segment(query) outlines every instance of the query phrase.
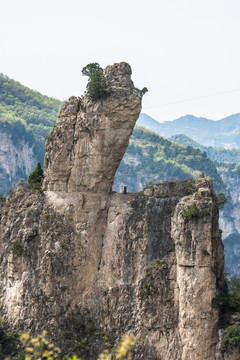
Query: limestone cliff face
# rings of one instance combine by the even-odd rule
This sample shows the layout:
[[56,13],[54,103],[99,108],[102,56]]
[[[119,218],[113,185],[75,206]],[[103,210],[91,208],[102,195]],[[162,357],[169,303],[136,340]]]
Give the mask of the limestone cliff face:
[[[71,349],[73,345],[68,336],[81,344],[81,340],[87,336],[91,339],[91,328],[97,329],[96,333],[108,334],[112,342],[126,332],[132,332],[138,337],[138,344],[135,351],[135,359],[213,359],[217,340],[218,311],[211,306],[211,301],[221,283],[223,274],[223,250],[218,229],[218,217],[216,204],[209,183],[204,179],[196,182],[169,183],[146,188],[144,193],[102,195],[89,193],[48,192],[39,198],[36,194],[18,194],[2,208],[1,233],[1,301],[3,313],[13,327],[36,331],[46,328],[57,340],[61,339],[61,345]],[[187,221],[182,218],[181,209],[194,203],[200,208],[203,216]],[[100,340],[93,337],[86,359],[95,359]],[[199,201],[199,191],[204,194]]]
[[121,63],[106,67],[104,72],[110,86],[110,97],[101,101],[93,102],[86,97],[82,99],[73,97],[62,107],[56,124],[49,136],[46,145],[45,168],[45,173],[46,177],[45,184],[48,190],[73,192],[74,191],[88,191],[104,193],[109,193],[111,190],[114,176],[118,166],[127,147],[130,135],[141,110],[141,100],[142,96],[141,91],[135,88],[131,79],[131,69],[129,65],[125,63]]
[[17,144],[13,142],[12,137],[10,133],[2,130],[0,133],[0,194],[5,194],[7,190],[11,188],[11,186],[21,178],[26,178],[36,165],[37,161],[36,156],[34,152],[33,145],[28,144],[23,138]]
[[[0,239],[1,262],[0,285],[1,312],[11,326],[35,332],[47,329],[51,338],[60,345],[65,353],[76,352],[91,360],[96,359],[100,349],[111,346],[125,333],[134,333],[138,339],[134,351],[134,359],[159,360],[215,360],[218,337],[218,311],[211,306],[212,299],[218,290],[224,287],[223,272],[223,248],[218,226],[218,206],[211,184],[204,178],[176,183],[172,182],[149,186],[142,192],[131,194],[111,193],[111,186],[115,172],[123,154],[140,109],[141,94],[133,85],[130,79],[130,68],[126,63],[119,63],[105,69],[111,88],[111,96],[102,102],[92,103],[85,98],[81,100],[72,97],[63,107],[57,123],[46,146],[45,181],[48,190],[42,195],[20,189],[13,193],[1,210]],[[185,209],[198,208],[197,214],[189,218],[183,216]]]

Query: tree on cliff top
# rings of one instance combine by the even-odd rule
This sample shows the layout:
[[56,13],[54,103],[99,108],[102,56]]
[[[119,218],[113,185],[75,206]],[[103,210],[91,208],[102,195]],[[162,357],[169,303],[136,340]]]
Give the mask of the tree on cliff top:
[[87,76],[89,77],[86,89],[86,93],[88,97],[92,100],[98,100],[106,98],[109,94],[107,80],[103,73],[103,70],[98,63],[91,63],[87,65],[82,69],[82,74],[83,76]]

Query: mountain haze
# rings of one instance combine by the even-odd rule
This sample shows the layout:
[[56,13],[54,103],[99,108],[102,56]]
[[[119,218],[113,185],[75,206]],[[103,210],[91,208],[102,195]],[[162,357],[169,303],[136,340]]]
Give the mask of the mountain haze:
[[154,131],[167,138],[180,134],[184,134],[203,145],[210,147],[222,147],[227,149],[240,148],[240,114],[234,114],[221,120],[215,121],[204,118],[200,118],[190,115],[186,115],[175,120],[160,123],[142,112],[138,120],[137,125],[143,126],[148,129]]

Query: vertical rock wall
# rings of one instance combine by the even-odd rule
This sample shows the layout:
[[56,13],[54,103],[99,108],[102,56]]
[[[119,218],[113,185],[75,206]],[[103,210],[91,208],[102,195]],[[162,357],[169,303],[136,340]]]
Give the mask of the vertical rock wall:
[[114,176],[127,147],[129,139],[141,109],[141,100],[142,96],[141,91],[135,88],[131,79],[131,69],[129,65],[125,63],[121,63],[109,66],[103,71],[107,78],[110,88],[110,96],[106,99],[93,102],[86,97],[82,99],[73,97],[62,107],[56,124],[49,136],[46,144],[45,167],[45,185],[48,190],[73,192],[76,191],[88,191],[102,193],[109,193],[111,190]]
[[[115,172],[128,143],[129,137],[140,112],[141,94],[133,85],[130,79],[131,69],[125,62],[104,69],[110,85],[110,97],[103,101],[93,102],[73,97],[64,105],[46,146],[45,171],[45,184],[47,190],[43,195],[21,189],[13,193],[1,210],[0,237],[1,266],[0,279],[0,291],[1,313],[12,327],[34,332],[47,329],[51,338],[60,345],[64,353],[76,352],[88,359],[95,360],[100,350],[106,346],[112,346],[126,333],[132,333],[138,338],[133,359],[158,360],[214,360],[217,337],[218,312],[211,305],[212,298],[223,285],[223,249],[218,227],[218,205],[210,182],[203,178],[176,183],[172,182],[149,186],[142,192],[134,194],[115,194],[110,192]],[[183,217],[183,212],[194,204],[198,211],[190,218]],[[109,345],[104,344],[103,335],[109,337]]]

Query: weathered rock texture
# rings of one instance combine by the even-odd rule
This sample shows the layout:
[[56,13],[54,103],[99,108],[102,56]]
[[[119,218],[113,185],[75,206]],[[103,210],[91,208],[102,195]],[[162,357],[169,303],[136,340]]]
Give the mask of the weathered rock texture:
[[26,178],[32,170],[33,170],[37,163],[37,158],[34,152],[34,146],[28,143],[24,138],[20,138],[20,139],[17,143],[13,141],[11,133],[9,131],[5,131],[2,128],[0,131],[0,194],[5,195],[7,191],[11,188],[13,184],[21,178]]
[[86,97],[82,99],[73,97],[62,107],[56,124],[49,136],[46,144],[45,167],[45,173],[46,177],[45,184],[48,190],[73,192],[76,191],[90,191],[100,193],[109,193],[111,190],[114,176],[118,166],[127,147],[130,135],[141,110],[141,101],[142,95],[141,91],[135,88],[131,79],[131,67],[126,63],[121,63],[109,66],[103,71],[107,78],[110,88],[110,97],[101,101],[93,102]]
[[[19,190],[12,194],[1,211],[0,242],[1,259],[0,298],[2,313],[12,327],[35,332],[46,328],[53,340],[59,343],[64,352],[78,352],[90,360],[96,359],[100,349],[112,345],[125,333],[134,333],[138,339],[134,352],[134,359],[156,360],[215,360],[218,335],[218,311],[211,306],[212,299],[218,290],[224,287],[223,274],[223,248],[218,226],[218,206],[211,184],[204,178],[193,180],[149,186],[142,192],[134,194],[118,194],[110,193],[113,176],[126,146],[140,108],[140,95],[129,79],[130,69],[124,62],[104,70],[109,78],[112,93],[110,97],[102,102],[91,103],[84,99],[83,104],[87,110],[80,110],[80,100],[73,98],[64,106],[52,135],[54,139],[47,142],[45,181],[48,190],[43,195]],[[198,215],[190,219],[184,218],[182,214],[184,209],[197,204]]]
[[[218,212],[211,186],[204,178],[195,182],[168,183],[146,188],[145,193],[104,195],[85,193],[48,192],[45,196],[17,194],[2,208],[1,233],[1,301],[3,313],[13,327],[36,331],[46,328],[67,347],[72,349],[72,343],[68,337],[79,342],[87,336],[91,342],[91,328],[97,329],[97,334],[107,334],[112,342],[126,332],[134,332],[139,341],[135,351],[135,359],[213,359],[217,340],[218,310],[211,308],[211,301],[222,281],[223,265],[223,251],[218,228]],[[187,221],[182,218],[181,209],[195,202],[201,210],[202,217]],[[92,342],[86,359],[95,359],[100,340],[94,336]]]

